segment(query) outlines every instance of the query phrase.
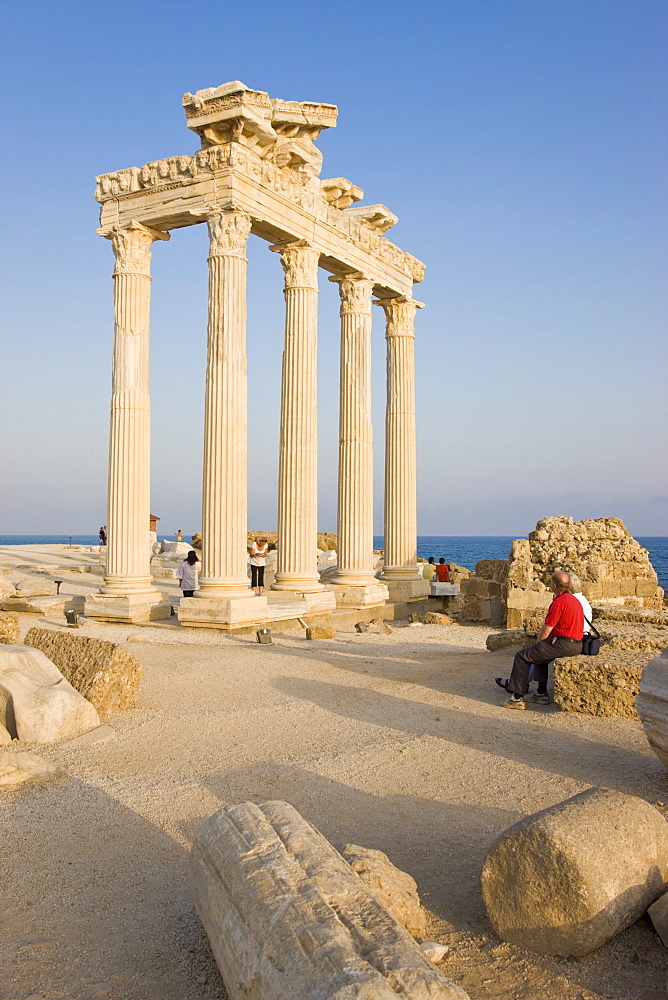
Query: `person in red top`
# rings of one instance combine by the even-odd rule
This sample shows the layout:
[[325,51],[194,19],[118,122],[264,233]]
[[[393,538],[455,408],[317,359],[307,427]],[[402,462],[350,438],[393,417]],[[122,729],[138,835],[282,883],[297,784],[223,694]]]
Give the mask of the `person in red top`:
[[501,704],[508,708],[521,710],[526,707],[524,699],[527,689],[530,666],[535,664],[535,673],[539,688],[531,700],[539,704],[550,704],[550,698],[547,692],[548,664],[556,658],[581,654],[584,625],[584,615],[582,606],[571,590],[571,581],[568,572],[557,571],[552,574],[550,588],[555,595],[549,609],[544,623],[536,638],[536,644],[517,652],[509,679],[496,678],[496,683],[511,694],[511,698]]
[[444,558],[440,558],[439,563],[435,568],[435,579],[440,583],[450,583],[449,572],[449,568]]

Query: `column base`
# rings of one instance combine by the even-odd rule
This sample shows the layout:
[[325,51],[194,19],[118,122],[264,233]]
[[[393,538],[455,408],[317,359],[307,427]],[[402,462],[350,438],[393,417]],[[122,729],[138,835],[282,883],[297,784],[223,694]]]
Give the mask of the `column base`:
[[265,591],[265,596],[270,604],[273,601],[283,601],[294,600],[303,601],[306,606],[306,613],[318,611],[326,611],[335,609],[336,605],[336,601],[334,595],[327,589],[323,588],[316,592],[308,592],[280,590],[275,590]]
[[334,594],[337,607],[346,608],[364,608],[384,605],[389,600],[389,594],[387,586],[380,582],[373,585],[357,586],[350,586],[334,584],[328,584],[326,588]]
[[88,618],[104,621],[127,623],[136,623],[154,620],[168,619],[171,614],[171,608],[169,600],[161,593],[154,591],[143,594],[117,595],[94,594],[86,597],[84,612]]
[[225,628],[238,625],[264,624],[267,620],[267,601],[265,597],[250,596],[237,598],[182,598],[178,608],[178,619],[181,625],[195,627]]
[[417,578],[403,580],[381,577],[388,589],[389,593],[389,599],[393,602],[404,602],[417,599],[422,599],[430,595],[430,585],[428,580]]
[[322,593],[324,588],[318,579],[305,578],[301,580],[293,577],[282,578],[281,574],[277,573],[270,587],[271,591],[284,594],[293,594]]

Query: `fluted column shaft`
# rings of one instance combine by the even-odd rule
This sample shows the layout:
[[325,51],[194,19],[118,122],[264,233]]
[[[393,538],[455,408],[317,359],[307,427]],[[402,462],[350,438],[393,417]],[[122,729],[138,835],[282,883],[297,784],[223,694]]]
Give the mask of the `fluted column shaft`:
[[285,337],[283,354],[278,505],[278,545],[277,570],[272,590],[283,591],[311,592],[322,590],[317,569],[317,275],[319,252],[304,241],[297,241],[285,246],[271,247],[280,253],[285,276],[284,292],[286,304]]
[[416,309],[422,305],[403,296],[380,301],[386,316],[387,362],[384,529],[385,564],[382,578],[390,580],[412,579],[416,576],[417,556],[416,480],[415,384],[414,347],[414,318]]
[[338,570],[331,582],[336,585],[359,587],[377,584],[374,574],[373,541],[373,473],[371,399],[371,299],[373,283],[360,273],[336,279],[340,286],[341,311],[340,398],[337,541]]
[[133,222],[109,232],[115,256],[114,283],[115,325],[112,376],[108,486],[108,532],[107,561],[102,595],[127,595],[153,592],[150,569],[149,519],[150,511],[150,425],[149,358],[150,273],[151,245],[157,239],[169,239],[168,235]]
[[197,597],[205,598],[249,596],[251,592],[247,575],[247,374],[246,348],[246,246],[252,220],[247,214],[234,210],[214,212],[207,220],[210,238],[209,271],[209,308],[205,411],[202,515],[202,566]]

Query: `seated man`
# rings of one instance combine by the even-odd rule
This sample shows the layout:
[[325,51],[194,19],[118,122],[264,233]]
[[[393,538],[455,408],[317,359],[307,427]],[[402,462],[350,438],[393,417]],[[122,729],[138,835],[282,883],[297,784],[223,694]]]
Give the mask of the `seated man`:
[[442,556],[439,560],[439,564],[435,568],[435,574],[436,580],[440,583],[446,583],[450,582],[449,571],[449,567],[445,562],[445,560]]
[[556,658],[577,655],[581,652],[584,623],[584,614],[581,604],[570,590],[572,585],[568,572],[556,571],[551,578],[550,589],[555,595],[548,611],[545,622],[537,636],[535,644],[518,652],[515,657],[510,679],[496,678],[496,683],[511,694],[510,698],[502,703],[506,708],[525,710],[524,696],[527,690],[530,666],[535,665],[535,675],[538,682],[538,689],[532,700],[539,704],[550,704],[550,698],[547,692],[548,664]]
[[424,565],[423,572],[423,578],[431,583],[436,571],[435,562],[435,557],[431,556],[428,560],[428,563]]

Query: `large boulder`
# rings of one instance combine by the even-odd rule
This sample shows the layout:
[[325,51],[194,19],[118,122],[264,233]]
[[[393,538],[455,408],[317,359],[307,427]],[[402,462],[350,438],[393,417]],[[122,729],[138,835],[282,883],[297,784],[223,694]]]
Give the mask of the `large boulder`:
[[78,693],[42,651],[27,646],[18,645],[0,645],[0,722],[9,732],[11,736],[25,742],[44,743],[75,736],[99,726],[99,717],[96,708]]
[[466,994],[431,963],[407,931],[394,918],[330,844],[287,802],[269,802],[259,805],[248,802],[223,808],[203,824],[195,839],[191,854],[190,879],[197,911],[205,927],[230,1000],[315,1000],[465,1000]]
[[17,614],[9,612],[0,612],[0,643],[7,644],[18,643],[20,638],[19,618]]
[[79,693],[95,706],[98,712],[103,716],[132,707],[138,698],[142,673],[142,666],[138,659],[121,644],[70,633],[34,627],[29,630],[25,638],[25,644],[40,650],[51,660]]
[[398,869],[382,851],[348,844],[341,849],[341,854],[361,879],[375,894],[387,908],[391,915],[415,937],[423,938],[426,930],[426,915],[420,903],[416,882],[409,874]]
[[607,789],[593,788],[526,818],[504,832],[488,852],[482,869],[481,882],[484,905],[497,936],[525,949],[550,954],[579,957],[589,953],[635,922],[665,889],[668,878],[668,822],[645,800]]
[[642,672],[636,704],[636,708],[651,747],[668,770],[668,649],[664,649],[660,656],[656,657],[646,664]]

